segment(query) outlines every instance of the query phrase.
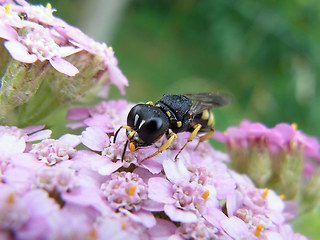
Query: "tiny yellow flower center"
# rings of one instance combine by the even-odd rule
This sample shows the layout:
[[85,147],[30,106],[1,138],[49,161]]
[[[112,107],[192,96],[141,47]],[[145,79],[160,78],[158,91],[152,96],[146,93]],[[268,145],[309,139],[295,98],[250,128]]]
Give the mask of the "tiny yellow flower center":
[[292,123],[291,125],[294,130],[297,130],[298,128],[298,127],[297,123]]
[[89,238],[92,239],[97,239],[97,231],[94,229],[92,229],[89,233]]
[[202,195],[201,197],[205,200],[209,197],[209,190],[206,190]]
[[11,3],[10,5],[9,3],[5,5],[5,13],[8,14],[10,13],[11,9]]
[[15,201],[15,195],[12,191],[8,196],[7,198],[7,202],[9,205],[13,205]]
[[255,231],[254,235],[257,237],[260,235],[263,229],[263,226],[260,224],[258,224]]
[[285,194],[281,194],[279,197],[283,200],[285,199]]
[[52,9],[52,5],[49,3],[47,3],[46,8],[51,10]]
[[123,221],[121,224],[121,228],[122,230],[126,230],[127,226],[127,222]]
[[269,189],[268,191],[268,188],[266,188],[262,194],[262,197],[265,199],[267,197]]
[[127,193],[128,193],[129,196],[133,196],[135,192],[137,187],[135,186],[137,185],[131,185]]
[[52,9],[52,5],[49,3],[47,3],[46,8],[50,10],[51,10],[52,13],[57,11],[55,10],[57,9]]

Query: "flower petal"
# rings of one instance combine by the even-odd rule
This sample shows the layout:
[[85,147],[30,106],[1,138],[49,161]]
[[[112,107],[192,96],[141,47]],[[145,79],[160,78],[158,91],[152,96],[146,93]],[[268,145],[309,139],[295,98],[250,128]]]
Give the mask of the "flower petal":
[[161,240],[169,239],[167,238],[172,235],[176,232],[176,230],[177,228],[174,223],[173,223],[169,221],[157,218],[156,217],[156,222],[157,222],[156,226],[155,226],[149,230],[149,232],[151,236],[152,239]]
[[79,71],[76,67],[69,62],[63,59],[58,57],[55,57],[49,60],[50,63],[56,70],[69,76],[73,76],[80,72]]
[[66,57],[70,55],[74,54],[83,50],[84,49],[78,48],[77,48],[70,46],[61,46],[60,49],[60,57]]
[[66,134],[62,136],[59,139],[59,141],[72,147],[76,147],[77,145],[81,143],[81,141],[80,136],[71,134]]
[[73,108],[68,111],[66,118],[69,120],[79,120],[84,119],[89,117],[89,112],[88,108],[80,107],[75,107],[77,108]]
[[221,226],[228,234],[230,236],[235,239],[244,239],[249,235],[249,231],[248,227],[244,221],[243,221],[239,218],[233,216],[229,218],[227,217],[224,219],[220,221],[221,225]]
[[109,139],[108,135],[104,133],[104,132],[101,128],[97,127],[88,127],[84,132],[83,130],[82,135],[81,140],[84,145],[91,149],[95,151],[101,151],[106,147],[109,145]]
[[176,201],[172,198],[173,192],[173,191],[171,183],[167,180],[163,178],[157,177],[153,177],[155,178],[150,178],[148,182],[148,194],[149,198],[155,201],[165,203],[171,204],[175,202]]
[[196,222],[197,220],[197,216],[193,213],[189,211],[179,209],[172,205],[165,205],[164,207],[164,211],[172,221],[179,222],[187,223]]
[[165,159],[163,162],[163,167],[167,177],[171,182],[176,182],[180,180],[187,180],[187,182],[190,178],[190,174],[182,160],[178,159],[175,161],[170,160],[172,159]]
[[98,189],[97,189],[90,187],[80,187],[75,190],[69,193],[69,192],[62,194],[62,196],[63,200],[69,203],[70,203],[81,206],[90,206],[101,212],[103,212],[107,211],[107,207],[104,202],[99,193]]
[[4,23],[0,22],[0,38],[6,39],[9,40],[16,40],[18,35],[16,31],[10,26]]
[[43,125],[30,126],[23,128],[23,129],[26,134],[30,134],[38,131],[43,129],[45,127],[44,123]]
[[5,40],[4,45],[9,52],[12,57],[13,58],[18,61],[26,63],[33,63],[38,60],[37,59],[36,55],[32,54],[29,53],[27,47],[17,41],[6,41]]
[[0,137],[0,153],[2,157],[4,157],[24,152],[26,146],[25,139],[23,138],[19,138],[15,136],[8,134],[2,134]]
[[120,212],[124,213],[126,215],[131,219],[134,221],[142,224],[148,228],[154,227],[156,223],[155,217],[154,217],[152,213],[147,211],[141,210],[137,212],[134,214],[127,210],[128,209],[120,208],[119,211]]
[[30,142],[41,140],[45,139],[50,138],[52,131],[48,129],[44,129],[46,130],[42,130],[34,133],[28,136],[27,141]]
[[127,78],[126,78],[118,67],[113,65],[114,64],[108,64],[108,68],[110,76],[110,82],[111,82],[116,85],[119,89],[122,95],[126,94],[125,93],[125,91],[124,87],[127,86],[128,86],[128,82]]

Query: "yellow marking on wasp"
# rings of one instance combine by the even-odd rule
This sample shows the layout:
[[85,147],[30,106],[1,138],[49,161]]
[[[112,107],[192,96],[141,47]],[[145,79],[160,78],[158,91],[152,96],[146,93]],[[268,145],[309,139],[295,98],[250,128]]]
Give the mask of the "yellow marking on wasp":
[[159,107],[160,107],[160,104],[158,104],[154,106]]
[[269,192],[268,188],[265,188],[264,193],[263,191],[262,196],[265,200],[268,194],[268,190]]
[[205,200],[209,197],[209,190],[206,190],[202,195],[201,197]]
[[131,185],[127,193],[129,196],[133,196],[135,192],[137,187],[135,186],[137,185]]
[[133,152],[136,150],[135,145],[133,142],[130,142],[129,145],[129,149],[132,153]]
[[167,116],[170,118],[171,117],[171,113],[168,111],[166,111]]
[[11,9],[11,3],[10,5],[9,3],[5,5],[5,13],[8,14],[10,13]]
[[260,224],[258,224],[254,233],[254,234],[257,238],[261,233],[263,229],[263,226]]
[[177,136],[173,131],[170,135],[170,137],[167,141],[167,142],[162,145],[155,153],[143,159],[139,164],[140,164],[146,160],[151,158],[157,155],[165,150],[170,146],[173,141],[173,140],[177,138]]
[[213,128],[214,124],[214,116],[212,111],[210,111],[209,114],[209,119],[207,124],[209,125],[207,126],[212,126]]
[[176,126],[177,124],[178,129],[179,128],[182,126],[182,122],[181,121],[177,121]]
[[153,105],[155,104],[151,101],[149,101],[145,104],[152,105]]
[[209,113],[209,112],[207,109],[203,111],[202,114],[201,119],[206,120],[208,120],[210,116]]

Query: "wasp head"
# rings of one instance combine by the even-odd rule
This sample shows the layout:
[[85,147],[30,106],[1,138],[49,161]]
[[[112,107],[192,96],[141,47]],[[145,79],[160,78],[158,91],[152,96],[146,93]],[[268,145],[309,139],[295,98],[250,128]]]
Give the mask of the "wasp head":
[[127,118],[127,125],[131,128],[127,128],[127,135],[128,139],[132,145],[133,144],[138,147],[142,146],[146,146],[150,145],[156,141],[168,130],[169,126],[169,120],[166,114],[159,108],[155,106],[147,104],[138,104],[133,107],[130,111]]

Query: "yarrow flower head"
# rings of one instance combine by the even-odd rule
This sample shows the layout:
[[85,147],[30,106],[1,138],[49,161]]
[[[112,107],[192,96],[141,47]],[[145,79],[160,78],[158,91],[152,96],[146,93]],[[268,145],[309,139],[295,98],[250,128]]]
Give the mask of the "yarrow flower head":
[[[175,160],[176,155],[188,139],[190,132],[179,133],[177,138],[165,151],[141,163],[142,159],[151,154],[166,141],[165,136],[150,146],[140,148],[133,152],[127,150],[125,160],[121,161],[123,148],[127,138],[125,133],[119,133],[117,143],[113,142],[115,132],[125,121],[127,112],[133,105],[121,100],[115,101],[111,100],[92,107],[71,109],[67,116],[75,121],[71,127],[85,127],[80,136],[66,134],[56,140],[42,134],[39,127],[24,129],[5,127],[0,128],[6,139],[12,138],[11,143],[18,143],[22,145],[17,152],[11,146],[5,155],[0,155],[1,171],[0,196],[0,222],[1,236],[8,237],[14,230],[15,236],[23,236],[27,239],[45,239],[51,236],[62,239],[152,239],[292,239],[308,240],[307,238],[294,232],[288,221],[294,217],[294,211],[288,211],[287,202],[271,189],[259,188],[245,175],[240,174],[228,168],[229,156],[212,148],[208,142],[203,142],[195,149],[197,141],[190,142]],[[78,150],[78,144],[83,144],[79,148],[87,150]]]
[[140,210],[142,202],[148,198],[147,193],[147,184],[136,174],[128,172],[115,172],[110,175],[111,179],[107,181],[101,185],[101,189],[103,193],[110,203],[115,209],[124,208],[128,210],[136,210],[134,211]]
[[227,149],[231,157],[231,164],[232,168],[241,173],[245,173],[249,175],[256,185],[262,188],[273,188],[287,199],[301,199],[301,206],[302,212],[308,211],[317,208],[320,197],[314,190],[318,186],[320,186],[320,144],[317,138],[309,136],[298,130],[296,124],[281,123],[272,128],[268,128],[260,123],[252,123],[248,121],[242,121],[239,127],[230,127],[223,133],[218,131],[213,138],[226,144]]
[[[0,91],[0,123],[25,125],[27,123],[34,122],[47,113],[48,109],[52,110],[58,107],[59,103],[64,104],[79,101],[93,93],[99,91],[101,95],[107,96],[109,83],[115,84],[123,95],[125,91],[124,87],[129,83],[118,67],[118,62],[114,55],[113,49],[105,44],[96,42],[78,29],[69,25],[61,19],[54,16],[55,10],[48,3],[46,7],[39,5],[31,5],[25,1],[21,0],[16,3],[12,1],[1,1],[0,8],[0,51],[3,52],[0,60],[1,66],[9,66],[1,72],[3,73]],[[23,109],[23,117],[17,116],[14,109],[18,107]],[[45,96],[46,101],[41,101],[40,96]],[[28,104],[34,107],[24,107]],[[36,108],[38,112],[34,112]]]

